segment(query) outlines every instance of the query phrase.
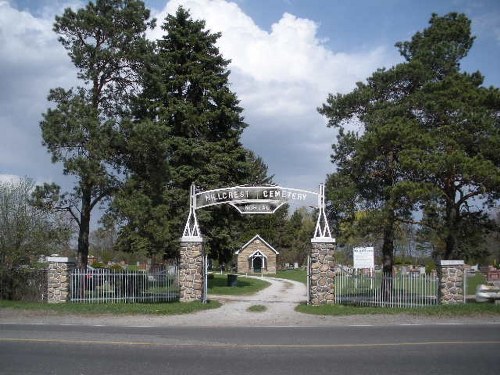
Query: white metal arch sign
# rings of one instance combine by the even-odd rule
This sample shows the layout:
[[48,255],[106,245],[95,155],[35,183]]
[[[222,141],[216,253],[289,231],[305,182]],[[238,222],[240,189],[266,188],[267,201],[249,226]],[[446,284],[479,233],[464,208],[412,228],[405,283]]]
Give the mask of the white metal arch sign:
[[311,197],[317,198],[318,193],[304,190],[289,188],[284,188],[277,186],[238,186],[234,187],[218,189],[203,192],[195,193],[196,201],[196,208],[200,208],[227,203],[234,207],[242,214],[268,214],[273,213],[284,204],[291,201],[300,202],[304,202],[309,201]]
[[202,208],[223,204],[228,204],[234,207],[242,214],[271,214],[284,204],[293,202],[302,203],[315,201],[318,203],[313,203],[319,210],[315,232],[313,241],[317,240],[323,242],[333,242],[333,240],[326,217],[325,206],[324,186],[320,185],[319,192],[276,186],[237,186],[197,192],[196,185],[192,184],[190,194],[190,210],[188,219],[183,234],[182,241],[201,241],[201,236],[196,215],[196,210]]

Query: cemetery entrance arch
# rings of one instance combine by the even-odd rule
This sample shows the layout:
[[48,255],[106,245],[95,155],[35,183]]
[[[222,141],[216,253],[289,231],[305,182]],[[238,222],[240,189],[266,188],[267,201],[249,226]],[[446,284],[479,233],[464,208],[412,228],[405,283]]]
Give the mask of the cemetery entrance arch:
[[323,183],[319,188],[319,192],[276,186],[239,186],[223,188],[206,191],[198,191],[193,183],[190,190],[190,206],[188,218],[181,238],[179,283],[180,287],[180,302],[187,302],[198,300],[206,302],[207,298],[207,289],[206,271],[207,257],[203,249],[203,240],[196,213],[198,209],[224,204],[230,204],[242,214],[271,214],[286,203],[304,203],[314,201],[313,206],[319,210],[314,233],[311,242],[312,246],[310,258],[308,265],[308,303],[315,304],[334,303],[334,248],[335,240],[332,238],[325,211],[325,193]]

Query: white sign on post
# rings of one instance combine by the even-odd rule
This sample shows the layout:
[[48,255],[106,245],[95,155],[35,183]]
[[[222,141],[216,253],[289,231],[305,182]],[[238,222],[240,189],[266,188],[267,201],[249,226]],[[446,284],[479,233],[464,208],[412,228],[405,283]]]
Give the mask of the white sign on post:
[[353,268],[356,269],[368,269],[366,268],[373,269],[374,267],[374,247],[354,247],[353,250]]

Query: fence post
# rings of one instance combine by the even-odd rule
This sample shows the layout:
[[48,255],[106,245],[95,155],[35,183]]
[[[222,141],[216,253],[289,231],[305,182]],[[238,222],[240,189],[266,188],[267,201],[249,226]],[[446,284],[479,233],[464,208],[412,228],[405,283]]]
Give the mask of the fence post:
[[464,260],[441,260],[439,266],[440,266],[439,279],[439,288],[438,295],[440,304],[460,304],[464,303],[464,297],[465,293],[464,286],[465,286],[464,279],[465,279],[464,264]]
[[66,257],[52,256],[47,257],[48,265],[48,273],[47,277],[48,287],[48,297],[47,299],[48,303],[63,303],[68,301],[70,297],[70,281],[71,271],[76,267],[76,263],[75,259]]

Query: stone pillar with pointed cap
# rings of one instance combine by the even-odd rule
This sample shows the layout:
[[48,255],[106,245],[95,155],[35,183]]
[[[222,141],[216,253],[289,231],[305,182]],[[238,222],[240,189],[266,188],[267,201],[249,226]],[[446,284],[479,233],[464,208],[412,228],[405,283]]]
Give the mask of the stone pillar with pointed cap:
[[335,260],[334,256],[335,250],[335,239],[331,236],[331,232],[328,223],[325,210],[325,194],[324,185],[320,185],[320,192],[318,196],[318,203],[319,211],[314,236],[311,241],[312,249],[308,266],[308,303],[314,305],[331,304],[335,302]]
[[180,250],[179,280],[180,294],[180,302],[205,301],[206,297],[204,294],[205,287],[204,268],[204,259],[203,240],[200,231],[196,215],[196,190],[193,183],[190,190],[190,209],[188,219],[184,229],[183,235],[181,239]]

